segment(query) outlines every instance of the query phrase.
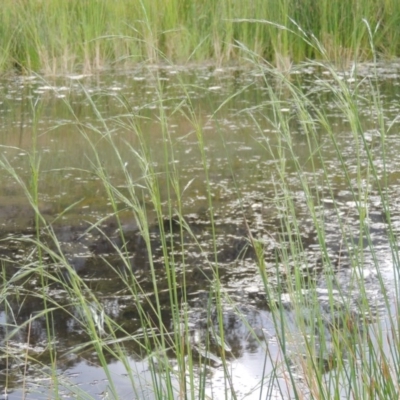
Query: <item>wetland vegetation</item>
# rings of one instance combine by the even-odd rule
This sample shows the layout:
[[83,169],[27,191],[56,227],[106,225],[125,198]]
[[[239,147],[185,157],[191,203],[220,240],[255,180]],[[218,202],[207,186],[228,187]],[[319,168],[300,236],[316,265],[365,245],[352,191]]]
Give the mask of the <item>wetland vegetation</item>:
[[[319,2],[255,2],[256,15],[242,2],[138,2],[136,9],[131,2],[5,2],[2,30],[13,29],[13,35],[3,35],[3,70],[17,69],[1,80],[0,237],[2,283],[0,289],[0,382],[3,399],[85,398],[90,399],[221,399],[370,399],[399,397],[399,270],[398,243],[400,231],[398,115],[400,64],[377,59],[398,54],[398,14],[394,2]],[[107,74],[93,72],[112,65]],[[201,60],[195,67],[181,64]]]
[[[197,62],[210,62],[221,65],[231,62],[243,64],[249,55],[242,48],[247,48],[260,58],[275,63],[279,68],[287,69],[291,62],[297,63],[309,59],[327,59],[343,64],[350,63],[354,60],[370,60],[373,56],[367,24],[371,27],[376,52],[386,58],[398,56],[400,49],[400,12],[397,0],[345,2],[341,0],[283,0],[223,1],[207,0],[201,1],[121,0],[117,2],[108,0],[84,1],[75,0],[27,1],[4,0],[2,4],[2,12],[0,16],[0,71],[6,71],[13,67],[20,70],[39,71],[49,74],[69,73],[78,71],[86,73],[107,68],[130,68],[140,62],[160,64],[166,61],[182,64]],[[316,37],[323,46],[310,46]]]

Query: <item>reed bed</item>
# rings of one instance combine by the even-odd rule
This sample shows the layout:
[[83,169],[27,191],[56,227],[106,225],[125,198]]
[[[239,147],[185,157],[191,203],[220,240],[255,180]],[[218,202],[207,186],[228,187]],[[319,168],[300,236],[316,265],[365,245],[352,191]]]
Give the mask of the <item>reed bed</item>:
[[123,68],[139,63],[162,63],[164,57],[175,63],[210,62],[216,64],[244,61],[240,45],[244,46],[259,56],[282,69],[306,59],[324,59],[318,48],[306,45],[304,41],[304,34],[308,35],[310,41],[314,36],[322,43],[330,59],[344,65],[354,59],[368,59],[372,56],[365,21],[372,27],[376,51],[380,56],[395,57],[399,54],[400,32],[400,8],[396,0],[381,2],[366,0],[355,2],[331,1],[325,0],[317,3],[309,0],[257,1],[204,1],[200,3],[169,1],[123,0],[116,2],[108,0],[90,1],[15,1],[5,0],[2,5],[0,24],[1,71],[40,71],[47,74],[62,74],[76,72],[88,73],[110,67]]
[[[373,150],[365,136],[359,107],[358,82],[343,78],[330,63],[309,62],[308,66],[321,69],[331,77],[323,84],[341,110],[354,144],[353,158],[349,160],[337,140],[326,110],[287,75],[260,62],[260,57],[290,54],[295,61],[306,56],[326,56],[350,48],[354,57],[377,53],[371,45],[377,32],[358,20],[358,11],[364,16],[377,14],[376,2],[365,2],[362,11],[342,2],[304,3],[304,9],[287,2],[261,3],[256,16],[288,24],[281,16],[292,10],[298,25],[327,38],[325,43],[317,41],[310,49],[305,45],[309,37],[304,31],[301,41],[303,53],[296,46],[296,37],[290,29],[279,29],[274,25],[251,21],[251,10],[242,3],[210,4],[138,3],[138,9],[128,8],[128,2],[109,3],[104,1],[95,3],[78,2],[6,3],[2,18],[6,20],[18,10],[30,17],[14,33],[22,35],[19,57],[12,60],[27,68],[60,68],[58,51],[69,45],[65,60],[76,57],[73,62],[62,66],[67,69],[83,62],[90,69],[125,55],[155,61],[166,54],[180,59],[215,58],[219,62],[243,55],[264,77],[269,93],[268,107],[272,112],[265,115],[277,136],[277,144],[271,145],[267,139],[257,144],[273,159],[275,198],[271,205],[281,211],[275,274],[266,265],[264,243],[249,230],[247,238],[257,254],[257,265],[275,329],[280,358],[271,359],[267,342],[263,343],[266,356],[275,365],[271,374],[261,377],[259,385],[268,399],[278,395],[300,399],[399,398],[398,373],[399,358],[397,305],[386,292],[369,229],[368,210],[372,187],[379,200],[386,223],[393,264],[393,279],[398,277],[398,249],[393,229],[385,175],[387,126],[378,88],[371,78],[369,101],[379,133],[379,151]],[[38,318],[45,318],[49,362],[42,372],[51,381],[51,398],[60,398],[67,392],[80,398],[90,398],[91,394],[69,384],[57,371],[58,352],[52,316],[56,309],[71,315],[88,339],[71,348],[68,354],[91,351],[108,378],[107,396],[116,399],[120,396],[107,355],[111,355],[122,363],[132,384],[132,396],[140,398],[149,387],[153,397],[160,399],[194,399],[211,397],[207,384],[207,356],[211,351],[211,341],[206,339],[203,353],[194,352],[187,309],[190,303],[185,274],[186,242],[171,239],[169,223],[179,220],[178,236],[188,235],[196,243],[196,235],[185,221],[182,183],[168,121],[171,113],[182,113],[190,124],[198,145],[199,163],[204,173],[206,198],[211,228],[209,236],[215,256],[209,263],[212,273],[208,281],[209,301],[205,310],[210,334],[219,345],[219,358],[226,398],[238,398],[229,360],[229,347],[225,340],[224,309],[229,304],[239,319],[246,320],[234,300],[224,292],[220,277],[217,233],[206,139],[186,86],[181,87],[184,100],[171,111],[163,106],[166,99],[161,82],[154,69],[157,90],[158,118],[163,138],[163,159],[154,160],[151,145],[140,127],[140,115],[133,114],[126,99],[120,98],[125,111],[111,119],[102,115],[90,93],[85,93],[97,118],[97,126],[87,125],[76,116],[76,127],[92,149],[90,172],[100,180],[120,232],[122,245],[113,247],[126,269],[114,269],[122,287],[135,303],[142,330],[131,332],[108,316],[95,291],[89,288],[64,255],[51,223],[40,214],[40,159],[35,139],[30,155],[31,179],[26,183],[5,157],[0,160],[0,167],[21,185],[35,213],[35,236],[14,239],[34,244],[36,256],[11,277],[3,270],[4,282],[1,288],[2,307],[12,321],[13,310],[8,299],[22,299],[28,294],[42,300],[42,311],[28,318],[23,325],[9,323],[4,340],[6,357],[13,358],[5,345],[24,331],[29,343],[30,328]],[[360,241],[349,238],[346,216],[337,204],[320,144],[320,127],[336,152],[340,172],[356,205],[356,217]],[[131,210],[148,254],[152,297],[142,286],[132,268],[119,215],[122,210]],[[324,216],[320,211],[329,200],[347,255],[349,280],[336,280],[338,270],[329,248]],[[298,176],[303,207],[309,212],[322,267],[316,272],[305,255],[302,220],[298,215],[299,190],[293,193],[288,159]],[[161,241],[169,304],[164,303],[155,265],[148,212],[149,204],[155,219]],[[139,147],[126,145],[141,168],[141,177],[132,177],[115,139],[116,128],[132,130],[137,135]],[[373,266],[386,323],[373,323],[379,320],[369,296],[363,269],[367,249],[375,261]],[[97,151],[96,143],[99,139],[107,141],[125,180],[123,185],[116,186]],[[293,117],[298,121],[307,141],[310,156],[306,165],[299,163],[290,128]],[[140,357],[148,363],[151,378],[146,381],[132,369],[125,347],[132,340],[140,347]],[[48,294],[48,286],[54,283],[69,295],[67,304]],[[379,5],[379,18],[394,21],[396,13],[388,2]],[[61,43],[46,31],[51,23],[66,34]],[[395,51],[387,43],[394,43],[383,34],[377,41],[378,50]],[[290,395],[274,392],[274,381],[284,379]],[[33,279],[38,280],[39,292],[27,293],[24,285]],[[195,28],[204,33],[205,27],[215,29],[205,40],[199,42]],[[255,112],[263,114],[262,106],[240,110],[251,119]],[[171,324],[165,324],[162,310],[166,305],[171,311]],[[118,21],[119,38],[111,38],[112,21]],[[68,273],[68,281],[53,271],[52,265]],[[39,48],[45,50],[49,65],[43,66],[43,55],[34,52]],[[246,188],[235,187],[240,205]],[[322,301],[317,279],[325,283]],[[94,25],[77,23],[86,15]],[[33,106],[34,126],[41,115]],[[27,352],[24,365],[36,362]],[[250,325],[250,333],[258,343],[260,339]],[[28,46],[27,28],[35,46]],[[287,106],[294,110],[295,115],[281,111]],[[51,264],[43,259],[42,254],[51,255]],[[384,344],[387,339],[394,344],[389,350]],[[89,229],[100,230],[100,224],[96,222]],[[311,9],[319,16],[310,21]],[[354,309],[353,298],[357,295],[359,301]],[[16,43],[9,41],[10,54]],[[232,95],[221,104],[221,108],[231,100]],[[182,255],[178,263],[175,257],[176,252]],[[282,267],[287,278],[281,281]],[[218,118],[218,108],[210,119]],[[42,47],[42,40],[48,40],[48,46]],[[189,24],[195,32],[184,30]],[[130,23],[121,24],[129,15]],[[254,118],[254,130],[260,129]],[[304,276],[304,264],[310,272]],[[321,175],[325,186],[321,192]],[[180,41],[179,52],[174,44]],[[45,231],[48,240],[41,240]]]

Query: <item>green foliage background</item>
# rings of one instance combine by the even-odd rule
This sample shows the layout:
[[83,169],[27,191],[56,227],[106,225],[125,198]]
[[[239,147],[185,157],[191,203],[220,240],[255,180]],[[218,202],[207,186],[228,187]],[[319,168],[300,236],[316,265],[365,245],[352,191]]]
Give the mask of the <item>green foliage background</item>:
[[160,63],[164,58],[176,63],[199,62],[212,62],[220,64],[242,59],[242,49],[246,48],[258,56],[278,65],[280,61],[298,62],[308,58],[317,58],[321,57],[313,46],[306,44],[315,37],[322,44],[330,60],[337,61],[372,58],[368,25],[372,34],[374,46],[380,55],[393,58],[400,53],[400,3],[396,0],[377,1],[373,0],[348,1],[338,0],[245,0],[205,0],[200,2],[185,0],[47,0],[3,0],[0,16],[0,70],[28,69],[50,73],[63,73],[73,71],[91,71],[114,65],[120,68],[138,62]]

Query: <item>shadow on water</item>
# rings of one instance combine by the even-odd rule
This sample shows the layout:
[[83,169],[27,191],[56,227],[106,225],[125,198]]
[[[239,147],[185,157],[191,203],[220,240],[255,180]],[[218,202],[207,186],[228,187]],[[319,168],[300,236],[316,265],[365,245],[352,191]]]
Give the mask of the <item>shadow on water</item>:
[[[83,289],[95,294],[105,313],[124,329],[116,332],[116,338],[125,338],[127,333],[135,339],[123,344],[132,370],[149,385],[135,388],[125,375],[126,369],[117,357],[104,353],[122,397],[152,398],[150,366],[154,361],[143,352],[143,335],[138,303],[153,322],[158,320],[154,312],[155,296],[150,261],[154,267],[162,311],[161,320],[170,331],[174,329],[165,257],[174,262],[177,295],[187,316],[192,350],[198,361],[206,359],[209,394],[216,398],[225,390],[220,353],[223,346],[232,371],[233,386],[239,398],[261,398],[260,381],[270,388],[269,398],[289,398],[294,395],[290,386],[272,308],[278,308],[287,320],[289,337],[302,335],[295,310],[297,300],[288,294],[294,286],[301,300],[305,332],[316,339],[321,369],[332,370],[330,334],[332,327],[347,320],[375,322],[384,308],[381,279],[392,291],[393,263],[389,262],[391,247],[387,239],[388,227],[376,188],[371,188],[368,199],[368,225],[360,230],[359,209],[340,172],[335,154],[323,132],[319,138],[325,162],[330,166],[333,197],[324,186],[325,177],[318,162],[309,166],[310,149],[299,125],[292,121],[295,146],[308,174],[317,182],[318,212],[324,222],[325,251],[321,245],[320,233],[310,217],[293,161],[288,160],[288,180],[293,186],[293,204],[300,231],[287,229],[288,211],[274,182],[276,159],[266,157],[263,142],[278,144],[273,126],[256,110],[253,115],[267,136],[257,135],[250,119],[237,111],[264,104],[263,112],[267,114],[267,92],[256,75],[227,70],[223,75],[205,69],[195,72],[180,71],[180,78],[196,89],[191,94],[205,124],[204,133],[209,157],[215,224],[211,225],[205,190],[206,186],[195,139],[186,120],[173,115],[169,122],[175,146],[182,186],[192,181],[183,199],[184,215],[167,217],[159,224],[150,224],[148,244],[131,214],[121,212],[121,230],[115,218],[104,219],[110,212],[102,184],[91,170],[90,150],[73,127],[74,123],[62,102],[67,94],[77,118],[97,123],[76,80],[55,82],[49,86],[34,80],[2,83],[2,89],[8,99],[1,107],[4,155],[19,170],[24,181],[29,181],[28,153],[32,143],[26,100],[19,97],[25,93],[43,102],[41,119],[43,127],[38,139],[41,155],[42,193],[39,206],[54,235],[43,228],[39,235],[44,246],[40,255],[35,242],[34,215],[18,185],[4,174],[1,178],[0,214],[2,223],[0,245],[4,282],[18,282],[2,301],[0,312],[0,339],[9,356],[0,360],[0,383],[10,392],[8,398],[20,398],[23,382],[27,380],[33,398],[50,398],[46,383],[35,382],[43,373],[43,365],[51,364],[47,322],[40,314],[44,307],[39,276],[33,270],[41,258],[49,278],[46,293],[57,305],[51,313],[53,336],[57,344],[57,366],[68,397],[74,384],[99,399],[108,389],[107,379],[90,347],[70,354],[70,350],[90,340],[82,324],[82,310],[70,297],[68,286],[76,273],[84,284]],[[92,77],[81,83],[98,97],[100,110],[110,116],[121,114],[116,96],[102,96],[104,92],[127,95],[133,111],[141,115],[155,159],[162,159],[160,128],[154,120],[156,95],[151,77],[136,72],[135,76]],[[97,149],[116,186],[125,182],[105,141],[99,140]],[[138,146],[136,135],[122,128],[119,137],[122,157],[126,158],[132,176],[141,176],[140,167],[124,146],[124,140]],[[225,294],[222,321],[226,343],[219,343],[215,334],[221,327],[215,314],[215,284],[217,276]],[[391,199],[398,197],[398,178],[395,167],[398,153],[395,140],[389,150],[387,170],[392,186]],[[345,153],[350,141],[340,111],[331,106],[331,117]],[[218,119],[220,133],[208,118],[227,96],[246,86],[246,90],[234,99]],[[167,109],[182,96],[175,75],[167,69],[164,73],[168,98],[173,99]],[[361,315],[359,288],[354,277],[361,273],[370,307],[368,316]],[[325,317],[323,332],[316,332],[312,322],[316,306]],[[293,242],[301,252],[302,262],[285,257]],[[292,354],[301,354],[304,345],[288,338],[287,346]],[[260,247],[268,283],[269,293],[260,273]],[[316,80],[305,73],[300,84],[312,86]],[[329,94],[312,92],[329,104]],[[143,201],[149,215],[154,215],[144,194]],[[362,272],[355,267],[358,256],[362,261]],[[27,355],[36,360],[25,369]],[[172,366],[177,360],[172,352],[168,355]],[[393,226],[396,230],[398,213],[394,211]],[[63,215],[64,210],[75,202],[76,206]],[[64,257],[71,270],[66,268],[59,257]],[[374,135],[371,123],[365,126]],[[57,130],[49,130],[57,120]],[[384,92],[390,100],[394,93]]]

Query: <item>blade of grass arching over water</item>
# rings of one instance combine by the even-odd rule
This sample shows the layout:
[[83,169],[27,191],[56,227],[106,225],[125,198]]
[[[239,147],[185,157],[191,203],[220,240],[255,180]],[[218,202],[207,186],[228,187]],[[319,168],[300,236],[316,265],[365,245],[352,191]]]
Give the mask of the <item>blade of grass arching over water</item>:
[[[167,219],[165,219],[163,210],[161,207],[161,199],[157,174],[153,169],[153,162],[151,158],[151,153],[147,147],[146,142],[141,135],[141,131],[137,131],[142,148],[140,156],[137,151],[132,149],[134,154],[138,155],[143,167],[143,180],[145,184],[145,188],[147,189],[156,212],[164,256],[165,267],[167,271],[168,283],[170,293],[171,309],[175,312],[179,311],[179,307],[177,293],[177,287],[174,268],[175,268],[173,257],[171,261],[167,249],[166,233],[164,230],[165,221],[172,223],[172,209],[169,208]],[[135,187],[126,171],[125,165],[120,157],[117,149],[112,140],[110,135],[107,136],[111,147],[115,151],[128,180],[128,187],[131,192],[133,203],[124,197],[125,204],[133,204],[133,211],[143,238],[147,246],[152,274],[152,279],[154,286],[154,292],[156,299],[155,310],[159,320],[157,324],[161,332],[158,340],[161,340],[161,347],[166,348],[165,338],[168,334],[163,325],[161,318],[161,305],[158,299],[158,286],[152,259],[151,240],[149,236],[149,228],[147,220],[147,216],[143,213],[142,208],[136,199]],[[119,213],[114,198],[115,195],[121,199],[119,192],[112,184],[107,176],[101,172],[103,168],[99,167],[99,176],[107,188],[108,196],[114,205],[114,214]],[[165,152],[166,159],[165,164],[167,167],[169,163],[170,150],[166,147]],[[175,343],[179,343],[179,330],[174,328]],[[175,326],[179,327],[177,318],[173,318]],[[168,390],[172,396],[172,387],[169,383]],[[167,197],[169,200],[171,196],[168,188]],[[166,126],[166,122],[162,120],[162,125]],[[162,103],[159,109],[163,110]],[[166,174],[170,175],[167,168]],[[164,143],[168,142],[166,137]],[[169,132],[164,131],[166,135]],[[95,146],[92,147],[95,152]],[[100,160],[97,159],[100,166]],[[170,200],[167,204],[171,204]]]

